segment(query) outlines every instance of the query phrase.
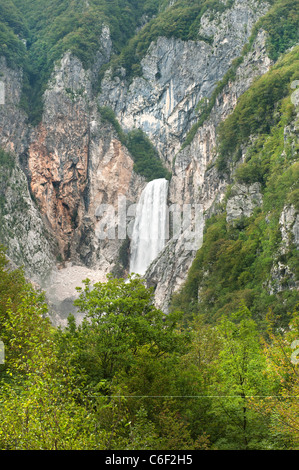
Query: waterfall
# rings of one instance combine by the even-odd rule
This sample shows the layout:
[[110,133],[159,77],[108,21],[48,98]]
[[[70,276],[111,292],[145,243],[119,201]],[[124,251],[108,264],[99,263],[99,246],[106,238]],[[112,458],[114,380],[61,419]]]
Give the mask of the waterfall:
[[133,273],[144,275],[151,262],[155,259],[163,248],[165,244],[167,225],[167,207],[168,181],[162,178],[154,180],[148,183],[141,194],[137,207],[131,242],[131,253],[130,272]]

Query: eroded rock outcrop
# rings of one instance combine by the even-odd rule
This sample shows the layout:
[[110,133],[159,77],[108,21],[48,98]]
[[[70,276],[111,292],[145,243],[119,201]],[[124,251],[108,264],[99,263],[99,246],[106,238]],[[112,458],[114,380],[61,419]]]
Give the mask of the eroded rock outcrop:
[[32,132],[28,149],[28,166],[31,190],[41,207],[41,211],[47,219],[59,242],[62,256],[69,259],[71,241],[75,230],[82,216],[82,200],[87,181],[87,172],[89,148],[89,120],[90,82],[79,60],[67,53],[61,62],[61,66],[54,71],[54,78],[44,95],[44,111],[41,124]]
[[24,266],[28,277],[36,283],[43,284],[55,266],[56,241],[54,235],[47,226],[36,204],[33,200],[28,185],[27,179],[19,164],[19,157],[21,161],[27,146],[29,131],[26,115],[19,106],[22,90],[22,72],[8,68],[5,58],[0,58],[1,80],[4,84],[5,92],[5,101],[0,106],[0,144],[3,149],[10,154],[10,161],[2,162],[0,180],[0,240],[7,248],[7,253],[11,260],[19,266]]
[[230,196],[227,201],[226,208],[227,217],[226,218],[227,222],[231,222],[235,220],[244,217],[250,217],[252,214],[255,208],[261,206],[262,202],[261,185],[258,183],[254,183],[250,185],[240,184],[240,183],[235,185],[231,190]]
[[294,205],[288,205],[283,208],[279,220],[279,224],[281,236],[281,241],[278,252],[275,255],[275,259],[272,267],[268,284],[269,293],[274,294],[282,291],[287,288],[290,289],[299,289],[299,283],[296,279],[296,275],[295,274],[288,264],[287,260],[289,251],[293,248],[298,250],[299,246],[299,214]]

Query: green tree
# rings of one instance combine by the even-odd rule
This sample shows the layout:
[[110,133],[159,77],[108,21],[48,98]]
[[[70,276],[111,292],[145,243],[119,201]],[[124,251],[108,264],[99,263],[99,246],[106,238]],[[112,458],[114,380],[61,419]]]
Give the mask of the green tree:
[[253,402],[252,405],[257,412],[266,420],[270,420],[269,431],[273,441],[278,449],[298,449],[299,441],[299,406],[298,402],[299,394],[299,319],[298,304],[292,313],[288,327],[283,330],[276,327],[276,318],[271,310],[267,317],[267,337],[264,343],[264,352],[267,362],[267,375],[268,379],[272,384],[272,393],[266,398],[258,402]]
[[230,449],[241,449],[245,450],[263,448],[267,439],[267,423],[250,405],[251,397],[257,400],[272,393],[270,383],[265,376],[266,366],[266,361],[262,351],[260,339],[256,324],[252,318],[250,312],[244,305],[236,313],[232,314],[231,318],[223,317],[217,329],[223,343],[222,344],[210,389],[214,397],[211,415],[215,421],[220,432],[214,444],[215,448]]
[[146,347],[149,357],[158,358],[168,353],[180,350],[184,345],[186,339],[177,329],[178,320],[177,315],[166,315],[154,306],[153,299],[153,290],[146,287],[144,281],[139,277],[130,276],[127,280],[118,279],[108,276],[107,282],[97,283],[91,286],[90,281],[86,280],[84,289],[78,288],[80,294],[75,304],[85,316],[82,324],[77,327],[71,317],[69,324],[65,331],[61,331],[59,339],[61,360],[69,360],[71,364],[84,369],[91,383],[95,384],[105,380],[111,381],[117,372],[124,370],[128,372],[136,361],[142,347]]
[[145,133],[140,129],[134,129],[128,133],[126,146],[132,155],[134,160],[134,171],[139,174],[145,177],[148,182],[154,179],[162,178],[171,179],[171,173],[164,167],[157,151]]
[[18,269],[13,270],[9,268],[9,262],[6,256],[6,251],[4,247],[0,244],[0,338],[2,333],[2,324],[6,316],[7,305],[8,301],[17,305],[20,301],[20,297],[24,291],[26,282],[22,271]]
[[84,406],[84,401],[79,402],[79,392],[74,385],[70,369],[66,370],[57,363],[56,345],[49,320],[44,317],[47,312],[47,307],[40,293],[36,293],[31,287],[25,287],[18,303],[8,301],[5,316],[2,320],[1,334],[5,347],[5,366],[0,373],[0,419],[1,423],[0,436],[0,449],[23,450],[35,449],[46,450],[92,448],[96,448],[98,444],[97,438],[102,435],[97,431],[94,414]]
[[3,246],[0,250],[0,336],[5,346],[5,364],[0,366],[0,450],[18,450],[35,449],[46,450],[63,449],[98,448],[104,440],[104,433],[98,428],[94,412],[76,385],[71,368],[67,369],[57,361],[57,347],[55,342],[54,329],[48,318],[48,308],[43,293],[37,291],[26,281],[22,270],[10,268]]

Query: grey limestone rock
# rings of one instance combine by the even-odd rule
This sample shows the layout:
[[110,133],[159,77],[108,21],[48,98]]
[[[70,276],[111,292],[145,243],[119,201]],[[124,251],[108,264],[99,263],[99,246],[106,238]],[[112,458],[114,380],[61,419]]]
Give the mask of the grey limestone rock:
[[232,188],[230,196],[227,202],[226,209],[227,216],[226,217],[227,222],[231,222],[236,219],[243,217],[247,217],[251,216],[255,208],[261,206],[263,198],[261,192],[261,187],[259,183],[255,183],[251,185],[237,184]]
[[116,77],[112,76],[111,71],[107,71],[106,75],[101,84],[102,91],[99,97],[99,103],[106,106],[110,106],[115,112],[119,121],[126,130],[131,130],[134,126],[143,129],[150,138],[160,153],[161,158],[170,165],[175,155],[178,151],[188,131],[196,119],[195,107],[201,98],[209,98],[218,81],[225,75],[234,58],[238,57],[250,34],[252,28],[258,18],[265,13],[269,5],[260,1],[258,9],[255,0],[243,2],[238,0],[223,14],[218,13],[212,20],[208,12],[203,15],[199,32],[203,36],[212,38],[212,44],[205,41],[184,41],[174,38],[159,37],[156,41],[151,44],[146,55],[141,62],[143,76],[134,78],[132,82],[127,81],[124,72]]
[[[216,149],[217,127],[233,110],[239,97],[248,89],[254,78],[264,73],[269,69],[271,62],[267,55],[265,45],[266,37],[263,31],[259,31],[253,48],[244,59],[237,71],[235,80],[227,85],[217,99],[208,119],[198,130],[191,144],[177,154],[173,166],[173,173],[169,188],[169,204],[191,204],[189,205],[201,204],[204,212],[204,220],[217,211],[217,206],[223,202],[225,191],[230,181],[219,174],[215,165],[217,156]],[[192,263],[196,252],[191,250],[181,250],[183,240],[170,240],[157,260],[149,267],[146,277],[149,283],[154,278],[157,305],[163,309],[167,308],[163,299],[164,295],[169,299],[182,283],[183,271],[187,272]],[[249,215],[253,209],[262,202],[259,184],[246,188],[239,188],[240,194],[230,201],[231,211],[229,205],[229,216],[236,217],[243,215]],[[168,264],[169,276],[165,275],[165,269]]]

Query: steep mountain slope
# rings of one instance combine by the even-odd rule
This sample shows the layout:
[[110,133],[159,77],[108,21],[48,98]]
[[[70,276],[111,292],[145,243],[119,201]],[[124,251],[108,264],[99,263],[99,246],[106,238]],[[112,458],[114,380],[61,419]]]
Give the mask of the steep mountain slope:
[[[219,128],[218,150],[214,164],[225,173],[230,182],[223,199],[207,222],[203,245],[197,254],[188,275],[188,280],[173,302],[173,307],[181,308],[190,314],[198,311],[205,314],[207,321],[214,321],[224,312],[230,312],[243,300],[262,325],[269,307],[282,322],[288,323],[288,312],[292,310],[298,300],[298,231],[299,227],[298,204],[298,138],[299,86],[299,48],[295,47],[278,61],[269,71],[252,85],[239,100],[235,109]],[[236,168],[236,159],[240,163]]]
[[[290,229],[296,234],[297,206],[291,200],[295,197],[290,162],[296,159],[296,120],[290,99],[291,85],[296,79],[297,49],[284,58],[278,58],[298,42],[298,4],[292,0],[262,1],[257,0],[135,1],[131,0],[117,1],[92,0],[79,2],[38,0],[33,7],[30,0],[2,0],[0,48],[2,81],[5,86],[5,104],[0,106],[0,143],[4,151],[1,161],[3,180],[0,199],[1,241],[8,246],[8,255],[18,264],[24,263],[27,275],[47,288],[48,294],[60,313],[67,312],[76,285],[86,276],[102,280],[109,271],[119,275],[127,274],[130,239],[113,231],[123,197],[127,208],[137,202],[148,180],[163,176],[169,177],[169,205],[200,205],[204,212],[201,228],[207,223],[209,227],[197,260],[206,249],[215,249],[208,242],[214,215],[222,221],[228,231],[223,240],[241,236],[237,249],[254,259],[264,242],[259,238],[254,246],[245,243],[245,228],[229,230],[239,216],[250,217],[256,204],[260,206],[260,218],[266,219],[266,202],[276,190],[269,183],[274,174],[285,173],[285,191],[293,197],[281,199],[270,219],[285,220],[284,238]],[[226,291],[220,290],[212,308],[205,306],[208,316],[230,304],[228,298],[234,290],[251,292],[251,299],[263,294],[261,285],[276,279],[276,292],[296,287],[295,257],[285,237],[284,268],[278,262],[278,246],[271,244],[264,250],[265,266],[258,269],[252,260],[231,279]],[[172,238],[146,274],[149,283],[155,286],[157,304],[167,312],[171,296],[184,282],[200,245],[188,248],[183,232],[178,239]],[[191,270],[193,291],[184,290],[178,305],[190,310],[192,302],[197,302],[203,272],[209,272],[203,261],[196,261]],[[274,154],[266,170],[264,156],[259,149],[263,146]],[[280,157],[284,151],[292,155],[286,165]],[[211,284],[218,269],[217,263],[211,269]],[[112,214],[102,212],[103,204],[109,206]],[[259,273],[254,284],[249,284],[257,269]],[[285,270],[289,279],[282,279],[280,268]],[[132,222],[132,216],[127,214],[127,229]],[[243,226],[254,227],[246,219]],[[263,75],[265,82],[254,81]]]

